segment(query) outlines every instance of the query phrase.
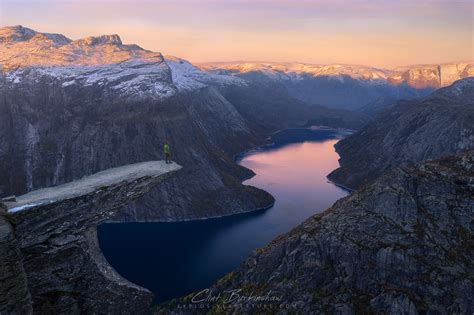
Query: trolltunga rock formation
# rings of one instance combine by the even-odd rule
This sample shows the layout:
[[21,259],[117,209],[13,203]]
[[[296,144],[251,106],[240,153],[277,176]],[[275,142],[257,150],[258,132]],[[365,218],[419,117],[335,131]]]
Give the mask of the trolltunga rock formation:
[[2,297],[7,294],[7,300],[0,299],[0,313],[26,313],[53,314],[106,313],[112,314],[127,313],[148,313],[153,296],[151,292],[124,279],[107,263],[99,248],[96,232],[96,226],[112,217],[118,209],[146,193],[155,184],[164,180],[182,167],[176,164],[165,164],[162,160],[133,164],[111,169],[62,185],[30,192],[17,198],[16,202],[5,203],[9,207],[7,217],[16,223],[16,230],[14,234],[12,225],[0,216],[0,250],[2,254],[2,279],[9,280],[0,285]]

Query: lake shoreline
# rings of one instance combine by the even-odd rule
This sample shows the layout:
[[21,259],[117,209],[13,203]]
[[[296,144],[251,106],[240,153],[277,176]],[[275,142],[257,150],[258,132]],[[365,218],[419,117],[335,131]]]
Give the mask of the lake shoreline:
[[[236,163],[253,171],[254,175],[242,181],[242,185],[251,186],[263,190],[275,197],[274,201],[269,207],[247,211],[242,213],[188,220],[171,221],[121,223],[109,222],[99,228],[100,245],[105,257],[123,277],[155,293],[155,305],[185,295],[212,284],[218,279],[233,270],[255,250],[264,246],[280,235],[289,231],[315,213],[322,211],[341,198],[347,195],[347,191],[328,181],[326,175],[337,166],[338,157],[333,146],[348,131],[344,130],[308,128],[295,128],[275,133],[266,143],[240,154]],[[293,164],[293,156],[298,157],[298,164]],[[157,252],[150,252],[149,248],[157,248]]]

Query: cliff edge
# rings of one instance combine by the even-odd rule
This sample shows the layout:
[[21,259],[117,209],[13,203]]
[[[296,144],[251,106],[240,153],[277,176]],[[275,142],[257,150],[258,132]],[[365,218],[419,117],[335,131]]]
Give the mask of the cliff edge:
[[[16,202],[6,203],[8,210],[7,216],[16,222],[15,234],[11,224],[5,225],[4,219],[0,220],[1,239],[0,250],[7,248],[8,260],[3,259],[0,267],[6,279],[13,279],[7,303],[14,297],[18,313],[27,313],[31,312],[45,314],[114,313],[148,313],[153,296],[151,292],[124,279],[110,266],[101,253],[96,234],[96,226],[115,215],[117,210],[143,195],[156,184],[166,179],[182,167],[176,164],[166,164],[162,161],[151,161],[114,168],[59,186],[33,191],[17,198]],[[29,306],[29,294],[24,292],[24,274],[26,274],[27,285],[32,301]],[[4,301],[0,300],[0,311],[12,311],[11,305],[3,306]]]

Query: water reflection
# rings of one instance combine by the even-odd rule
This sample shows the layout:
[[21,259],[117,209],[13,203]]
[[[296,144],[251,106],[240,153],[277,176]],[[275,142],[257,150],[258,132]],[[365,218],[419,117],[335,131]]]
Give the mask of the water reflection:
[[144,223],[106,224],[99,227],[99,242],[106,258],[117,271],[126,278],[155,292],[157,302],[174,298],[211,285],[217,279],[238,266],[253,250],[266,244],[279,234],[287,232],[308,217],[329,207],[333,202],[347,194],[344,190],[326,181],[326,175],[338,166],[338,156],[335,152],[333,146],[344,133],[324,130],[293,129],[277,134],[272,137],[274,143],[256,151],[248,153],[239,159],[239,163],[252,169],[257,175],[244,183],[267,190],[276,198],[275,206],[269,210],[217,219],[175,223]]

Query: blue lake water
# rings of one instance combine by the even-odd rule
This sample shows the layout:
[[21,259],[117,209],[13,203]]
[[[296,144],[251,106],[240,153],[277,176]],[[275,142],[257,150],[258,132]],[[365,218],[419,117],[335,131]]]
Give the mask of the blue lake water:
[[240,164],[253,170],[257,175],[243,183],[259,187],[271,193],[276,199],[275,205],[268,210],[216,219],[171,223],[139,223],[105,224],[98,228],[99,243],[104,255],[111,265],[125,278],[152,291],[155,295],[157,303],[181,296],[209,286],[222,276],[236,268],[254,250],[265,245],[278,235],[287,232],[313,214],[321,212],[330,206],[338,199],[346,195],[346,191],[327,181],[326,175],[338,166],[338,156],[332,145],[348,133],[342,131],[311,129],[288,129],[272,136],[272,144],[244,154],[238,160]]

